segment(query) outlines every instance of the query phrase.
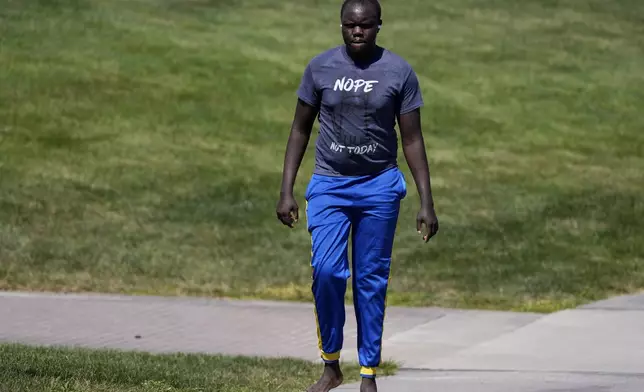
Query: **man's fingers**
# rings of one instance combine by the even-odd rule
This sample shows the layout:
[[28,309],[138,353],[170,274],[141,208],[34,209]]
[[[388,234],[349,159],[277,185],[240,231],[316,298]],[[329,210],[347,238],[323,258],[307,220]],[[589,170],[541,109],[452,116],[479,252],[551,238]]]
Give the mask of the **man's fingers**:
[[292,227],[292,220],[289,214],[287,213],[278,212],[277,214],[278,218],[283,224],[287,226]]
[[417,225],[418,233],[422,235],[422,238],[425,242],[428,234],[428,227],[424,218],[420,217],[417,221]]
[[436,221],[429,223],[430,219],[421,216],[417,218],[417,229],[419,234],[422,234],[422,238],[424,242],[428,242],[438,231],[438,222]]
[[293,201],[286,201],[280,200],[276,209],[276,214],[278,219],[285,225],[293,228],[294,224],[299,220],[299,216],[298,205]]
[[290,216],[296,224],[299,219],[299,213],[297,208],[295,208],[290,212]]
[[438,222],[433,222],[431,225],[429,232],[426,239],[426,242],[437,234],[439,226],[438,227]]
[[292,228],[293,228],[295,222],[297,221],[296,216],[296,215],[292,209],[286,216],[287,225]]

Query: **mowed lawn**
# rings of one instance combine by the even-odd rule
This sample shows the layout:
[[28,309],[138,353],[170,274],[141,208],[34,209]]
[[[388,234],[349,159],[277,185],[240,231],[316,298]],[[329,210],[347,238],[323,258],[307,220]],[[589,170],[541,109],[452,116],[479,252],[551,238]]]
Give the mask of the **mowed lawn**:
[[[144,294],[224,296],[310,300],[310,241],[303,218],[297,228],[289,231],[276,220],[274,211],[279,193],[283,155],[302,71],[311,57],[340,43],[339,0],[193,0],[0,0],[0,289],[17,290],[93,291]],[[399,160],[407,176],[409,195],[403,204],[394,255],[389,304],[550,311],[644,288],[644,67],[644,3],[640,0],[489,0],[413,0],[402,2],[383,1],[384,25],[378,42],[406,58],[418,73],[426,104],[422,114],[441,232],[425,245],[414,230],[419,197],[403,156]],[[297,198],[304,216],[303,194],[312,170],[313,139],[296,183]]]
[[[293,359],[213,356],[192,354],[172,354],[154,355],[146,353],[109,350],[92,350],[76,348],[46,347],[34,347],[11,344],[0,345],[0,391],[5,392],[201,392],[209,391],[226,392],[258,392],[289,391],[300,392],[320,377],[321,365]],[[359,381],[359,368],[353,363],[343,368],[347,382]],[[395,365],[386,362],[381,374],[388,375],[395,371]]]

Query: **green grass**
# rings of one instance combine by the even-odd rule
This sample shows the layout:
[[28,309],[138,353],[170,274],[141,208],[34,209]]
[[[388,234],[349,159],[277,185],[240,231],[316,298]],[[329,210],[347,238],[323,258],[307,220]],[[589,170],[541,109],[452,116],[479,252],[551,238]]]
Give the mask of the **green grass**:
[[[3,343],[0,347],[0,392],[185,392],[198,392],[215,391],[219,392],[302,391],[320,377],[321,365],[293,359],[213,356],[192,354],[154,354],[108,350],[93,350],[76,348],[36,347]],[[359,367],[353,363],[343,366],[346,382],[359,381]],[[381,369],[381,375],[392,375],[395,371],[396,365],[386,362]]]
[[[196,0],[0,0],[0,285],[2,289],[117,292],[174,295],[203,295],[310,300],[310,241],[303,223],[291,232],[274,219],[284,150],[295,103],[295,91],[308,59],[339,42],[338,1]],[[550,311],[644,288],[644,202],[642,196],[644,174],[644,2],[637,0],[538,1],[413,0],[402,3],[383,1],[384,23],[379,42],[407,58],[419,75],[426,104],[422,113],[441,232],[427,245],[414,232],[418,198],[404,158],[400,161],[411,189],[404,203],[395,245],[389,305],[424,305]],[[312,143],[296,182],[299,204],[312,169]]]

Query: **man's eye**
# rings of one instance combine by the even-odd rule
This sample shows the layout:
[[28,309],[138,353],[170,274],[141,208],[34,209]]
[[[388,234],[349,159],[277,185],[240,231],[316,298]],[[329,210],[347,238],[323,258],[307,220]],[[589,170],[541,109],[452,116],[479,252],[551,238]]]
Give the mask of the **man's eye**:
[[370,24],[343,24],[343,28],[344,27],[348,29],[352,29],[356,27],[357,26],[361,28],[362,29],[369,29],[374,27],[376,25],[372,23],[368,23]]

